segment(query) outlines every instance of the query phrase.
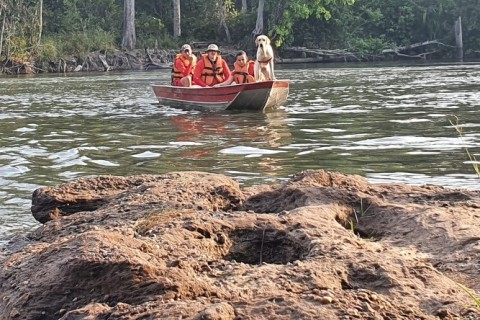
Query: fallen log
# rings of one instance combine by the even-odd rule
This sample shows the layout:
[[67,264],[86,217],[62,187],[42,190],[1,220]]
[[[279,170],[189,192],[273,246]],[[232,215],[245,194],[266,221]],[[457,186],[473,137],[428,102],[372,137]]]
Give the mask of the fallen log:
[[[331,50],[319,49],[315,49],[303,47],[290,47],[282,50],[282,55],[286,57],[280,59],[281,63],[296,63],[319,62],[327,62],[350,61],[362,61],[359,57],[353,53],[346,50],[340,49]],[[294,57],[294,55],[300,55],[300,57]]]
[[107,62],[106,59],[106,52],[105,54],[99,53],[98,56],[99,60],[100,60],[104,67],[104,71],[109,71],[111,68]]
[[309,63],[322,62],[324,61],[323,57],[318,57],[314,58],[280,58],[276,59],[276,63],[288,64],[291,63]]
[[164,57],[164,56],[157,53],[156,54],[157,57],[154,56],[153,57],[147,49],[146,54],[147,60],[144,65],[144,69],[146,70],[153,69],[168,69],[172,67],[172,65],[168,63],[163,62],[161,61],[166,59],[164,58],[160,58],[159,60],[158,56],[160,55],[160,57]]
[[455,48],[455,46],[448,45],[438,41],[439,40],[430,40],[424,42],[412,44],[407,46],[401,46],[382,50],[382,54],[387,55],[392,54],[400,57],[425,59],[429,56],[433,54],[437,53],[441,50],[432,50],[425,52],[422,51],[431,47],[431,46],[440,47]]
[[415,55],[410,55],[399,53],[399,52],[395,54],[398,56],[410,58],[420,58],[426,60],[427,56],[438,52],[438,50],[436,50],[434,51],[422,53]]

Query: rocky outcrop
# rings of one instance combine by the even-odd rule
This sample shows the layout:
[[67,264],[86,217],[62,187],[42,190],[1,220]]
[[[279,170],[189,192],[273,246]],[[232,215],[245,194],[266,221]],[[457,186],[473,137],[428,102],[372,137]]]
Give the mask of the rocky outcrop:
[[150,175],[143,175],[128,177],[103,176],[91,178],[79,179],[68,184],[54,187],[48,187],[35,190],[32,197],[32,214],[39,222],[44,223],[51,220],[83,211],[93,211],[105,207],[120,207],[120,211],[130,211],[137,206],[148,207],[177,209],[214,210],[222,210],[226,211],[237,208],[243,201],[243,195],[237,183],[225,177],[203,173],[184,173],[180,172],[160,176]]
[[123,177],[104,176],[80,179],[63,185],[41,188],[32,193],[32,213],[43,225],[32,233],[12,240],[2,251],[0,258],[0,314],[7,319],[354,319],[480,319],[480,310],[473,297],[478,297],[480,257],[480,192],[448,189],[433,186],[373,185],[360,177],[322,171],[306,171],[298,174],[282,185],[241,188],[237,182],[225,176],[199,172],[175,172],[170,174]]

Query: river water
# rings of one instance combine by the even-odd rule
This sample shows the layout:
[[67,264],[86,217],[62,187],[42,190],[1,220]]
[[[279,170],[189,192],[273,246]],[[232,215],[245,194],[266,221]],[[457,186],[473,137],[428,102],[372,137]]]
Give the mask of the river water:
[[[322,169],[364,176],[372,183],[402,183],[414,185],[433,184],[456,188],[480,189],[480,181],[465,150],[480,160],[480,64],[403,65],[303,65],[277,66],[277,79],[292,79],[288,103],[278,111],[265,113],[209,113],[189,112],[158,105],[151,89],[152,83],[168,83],[170,76],[168,70],[141,72],[0,77],[0,243],[14,234],[39,226],[30,213],[31,195],[36,188],[64,183],[80,177],[95,175],[110,175],[160,174],[172,171],[194,170],[225,174],[245,185],[286,181],[292,174],[308,169]],[[463,131],[461,137],[449,121],[453,117],[457,117]]]

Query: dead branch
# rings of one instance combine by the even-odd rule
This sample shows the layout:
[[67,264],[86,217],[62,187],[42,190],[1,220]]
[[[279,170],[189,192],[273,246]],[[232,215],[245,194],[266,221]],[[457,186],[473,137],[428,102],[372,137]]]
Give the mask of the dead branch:
[[431,41],[427,41],[419,43],[412,44],[408,46],[403,46],[387,49],[382,50],[382,54],[387,54],[392,53],[397,54],[400,52],[408,50],[416,49],[421,47],[433,45],[437,45],[451,48],[455,48],[455,46],[448,45],[438,41],[439,40],[429,40]]

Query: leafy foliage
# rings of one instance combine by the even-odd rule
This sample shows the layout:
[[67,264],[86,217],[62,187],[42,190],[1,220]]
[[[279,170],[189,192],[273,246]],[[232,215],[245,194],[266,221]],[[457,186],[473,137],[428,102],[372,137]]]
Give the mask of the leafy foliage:
[[0,45],[0,62],[3,54],[6,59],[18,63],[30,60],[32,56],[36,54],[40,37],[40,26],[36,18],[38,10],[38,5],[36,1],[10,0],[0,0],[0,27],[2,42]]
[[289,45],[293,42],[293,30],[296,23],[314,16],[316,20],[327,20],[331,18],[331,14],[326,5],[352,5],[355,0],[293,0],[289,1],[275,0],[267,3],[266,10],[269,15],[269,29],[268,33],[274,40],[277,47]]
[[102,30],[112,32],[120,35],[122,29],[123,1],[115,0],[44,0],[44,30],[45,34],[65,33],[94,30]]
[[[413,1],[393,0],[265,0],[264,15],[264,33],[271,37],[278,48],[293,45],[329,49],[348,49],[360,55],[375,55],[384,47],[403,46],[429,40],[437,40],[449,45],[455,45],[453,28],[458,16],[462,17],[465,55],[470,56],[480,56],[480,0],[417,0]],[[36,56],[47,60],[67,54],[84,55],[86,51],[120,46],[123,20],[123,0],[43,0],[43,14],[40,20],[40,0],[0,0],[0,27],[3,31],[0,46],[0,61],[11,59],[24,61]],[[165,47],[176,48],[184,42],[201,41],[216,42],[225,46],[227,39],[224,29],[220,27],[220,7],[226,6],[226,20],[230,33],[232,43],[244,45],[251,42],[251,32],[256,25],[258,0],[249,0],[247,12],[240,12],[241,0],[181,0],[181,39],[173,38],[173,6],[171,0],[135,0],[137,47]]]
[[356,38],[351,41],[351,46],[350,50],[356,53],[361,57],[380,55],[383,49],[389,47],[388,42],[387,44],[383,38]]
[[113,50],[116,48],[116,44],[114,43],[112,34],[102,30],[94,30],[89,33],[81,32],[76,32],[68,34],[64,33],[51,36],[45,39],[44,44],[42,48],[40,57],[42,61],[48,61],[63,57],[72,56],[79,58],[83,60],[90,52],[101,50]]

